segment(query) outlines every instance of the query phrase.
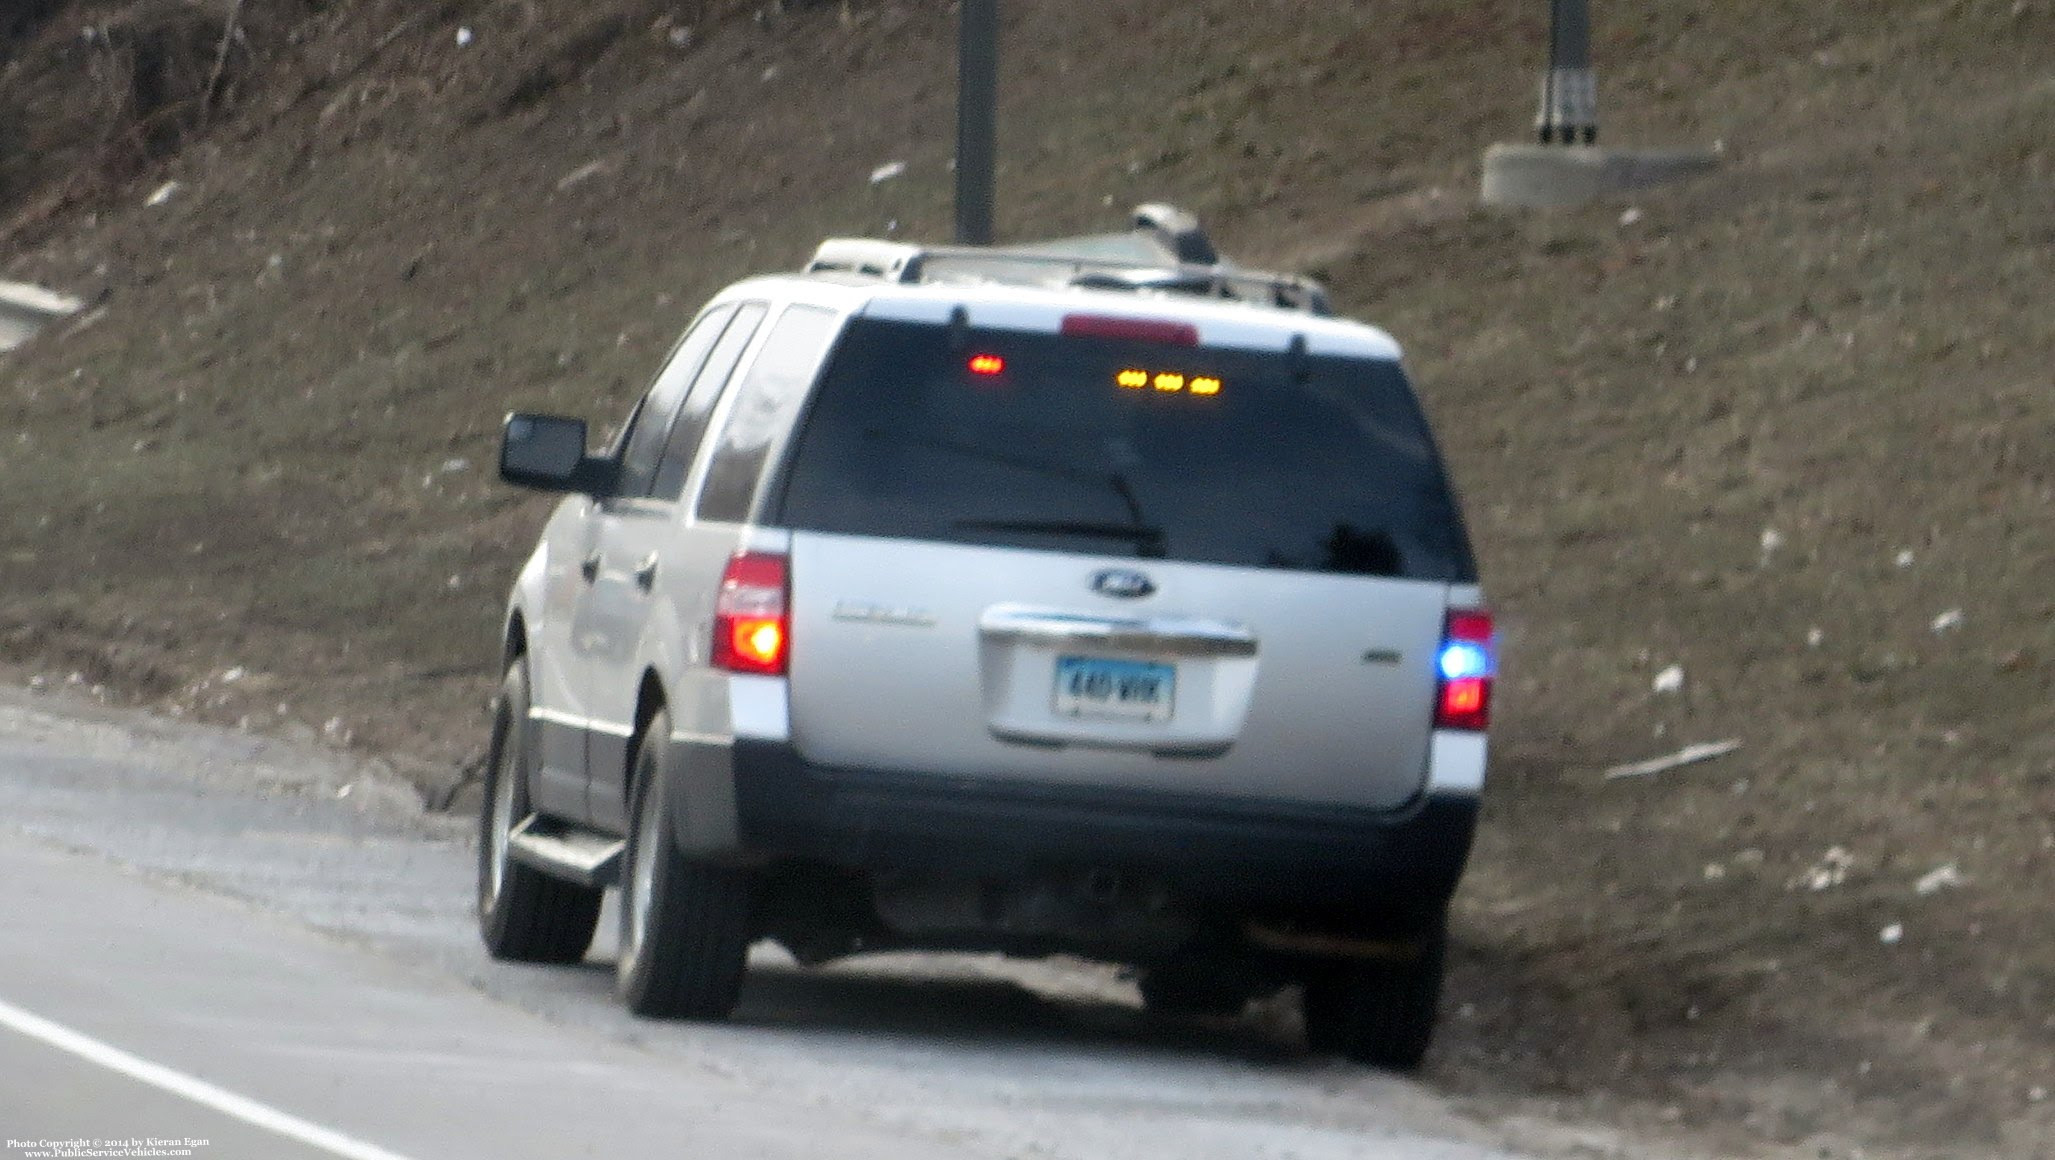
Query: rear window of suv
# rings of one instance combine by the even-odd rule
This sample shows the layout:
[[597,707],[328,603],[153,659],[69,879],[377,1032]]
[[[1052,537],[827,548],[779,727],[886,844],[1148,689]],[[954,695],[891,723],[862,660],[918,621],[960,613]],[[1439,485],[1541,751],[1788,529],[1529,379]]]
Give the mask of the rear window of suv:
[[1426,423],[1396,361],[1163,344],[1119,338],[964,328],[860,318],[851,321],[821,383],[790,461],[777,521],[799,530],[1455,582],[1475,581],[1471,551]]

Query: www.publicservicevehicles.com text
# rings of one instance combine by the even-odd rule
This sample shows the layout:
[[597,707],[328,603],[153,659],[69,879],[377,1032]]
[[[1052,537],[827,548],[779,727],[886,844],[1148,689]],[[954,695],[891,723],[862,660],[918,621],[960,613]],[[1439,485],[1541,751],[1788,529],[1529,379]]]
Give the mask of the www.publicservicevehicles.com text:
[[191,1157],[210,1143],[206,1139],[137,1137],[123,1138],[80,1138],[62,1139],[7,1139],[7,1148],[28,1160],[80,1160],[88,1158]]

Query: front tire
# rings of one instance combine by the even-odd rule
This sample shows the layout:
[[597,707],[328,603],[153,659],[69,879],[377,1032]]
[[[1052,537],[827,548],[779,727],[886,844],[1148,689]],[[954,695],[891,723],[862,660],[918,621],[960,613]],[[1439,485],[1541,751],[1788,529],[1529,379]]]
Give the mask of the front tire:
[[1445,968],[1446,933],[1438,926],[1424,938],[1411,958],[1337,964],[1305,980],[1302,1008],[1308,1044],[1316,1052],[1338,1054],[1351,1061],[1396,1071],[1412,1071],[1420,1065],[1434,1033]]
[[510,857],[509,834],[530,811],[527,784],[529,698],[525,662],[517,658],[508,668],[497,700],[480,810],[477,905],[481,935],[490,955],[501,960],[563,964],[582,961],[597,925],[603,892],[551,877]]
[[627,1008],[636,1015],[714,1020],[726,1018],[736,1006],[752,936],[752,879],[746,871],[691,861],[678,850],[664,765],[670,729],[667,713],[660,709],[639,737],[632,772],[634,788],[630,835],[621,887],[621,935],[616,987]]

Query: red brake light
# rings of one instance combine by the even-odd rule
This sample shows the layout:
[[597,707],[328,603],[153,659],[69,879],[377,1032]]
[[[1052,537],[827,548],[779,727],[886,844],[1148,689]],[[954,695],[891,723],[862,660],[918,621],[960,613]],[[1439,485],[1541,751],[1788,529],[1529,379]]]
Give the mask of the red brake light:
[[1448,613],[1442,647],[1437,658],[1438,684],[1434,724],[1436,728],[1481,731],[1488,727],[1491,689],[1495,672],[1493,620],[1489,613],[1465,610]]
[[968,363],[968,369],[974,374],[988,376],[1002,374],[1005,368],[1005,361],[1003,357],[995,354],[978,354],[971,357]]
[[724,572],[716,602],[711,661],[714,667],[733,672],[766,675],[784,675],[789,651],[788,573],[785,556],[745,552],[732,556]]
[[1196,346],[1200,343],[1198,331],[1194,324],[1173,321],[1084,314],[1068,314],[1062,318],[1060,333],[1067,337],[1089,337],[1127,340],[1171,345]]

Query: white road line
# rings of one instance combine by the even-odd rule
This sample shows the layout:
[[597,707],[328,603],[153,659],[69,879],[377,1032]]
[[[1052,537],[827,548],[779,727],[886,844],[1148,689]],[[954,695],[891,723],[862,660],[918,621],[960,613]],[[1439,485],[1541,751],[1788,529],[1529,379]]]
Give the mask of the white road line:
[[247,1123],[352,1160],[409,1160],[404,1156],[291,1115],[209,1083],[138,1057],[0,1000],[0,1025],[122,1074],[198,1103]]

